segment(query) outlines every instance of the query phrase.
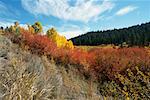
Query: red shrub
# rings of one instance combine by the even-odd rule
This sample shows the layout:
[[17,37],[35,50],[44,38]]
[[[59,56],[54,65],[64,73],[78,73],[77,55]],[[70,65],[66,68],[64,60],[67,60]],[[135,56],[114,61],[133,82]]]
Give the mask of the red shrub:
[[134,69],[135,66],[142,66],[143,69],[145,69],[150,66],[150,54],[149,54],[147,49],[141,48],[124,48],[120,49],[106,48],[105,49],[101,48],[97,49],[93,49],[89,51],[84,51],[86,50],[76,48],[74,49],[57,48],[56,44],[51,40],[47,37],[42,35],[32,35],[29,31],[25,30],[21,30],[21,43],[23,43],[28,46],[30,50],[34,53],[40,54],[44,54],[53,57],[55,61],[60,63],[67,64],[72,64],[78,66],[82,66],[84,70],[95,75],[98,78],[101,73],[105,73],[109,78],[112,78],[114,76],[115,72],[122,72],[126,70],[128,68]]
[[27,32],[29,31],[24,31],[22,34],[22,39],[25,44],[29,46],[30,50],[35,53],[41,54],[52,55],[54,52],[56,48],[56,44],[52,42],[53,41],[48,38],[48,37],[40,35],[33,35],[29,33]]
[[70,59],[70,63],[71,63],[84,66],[88,65],[88,59],[90,55],[88,54],[89,53],[81,49],[76,49],[78,48],[71,50],[69,54]]
[[122,72],[126,70],[128,68],[135,68],[135,66],[141,66],[145,68],[149,66],[150,66],[150,60],[149,62],[150,56],[148,54],[146,49],[142,48],[131,48],[115,49],[110,48],[106,49],[94,49],[90,51],[88,51],[94,53],[95,57],[94,60],[95,62],[91,65],[90,69],[95,71],[93,72],[97,75],[99,75],[99,73],[107,73],[107,75],[111,77],[116,72]]

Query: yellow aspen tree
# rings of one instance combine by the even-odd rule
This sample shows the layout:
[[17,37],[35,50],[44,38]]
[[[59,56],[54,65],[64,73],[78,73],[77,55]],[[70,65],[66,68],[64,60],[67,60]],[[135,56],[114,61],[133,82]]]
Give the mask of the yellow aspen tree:
[[73,43],[71,41],[67,41],[66,37],[62,36],[60,36],[54,28],[52,28],[48,30],[47,33],[46,33],[49,38],[53,40],[51,41],[54,41],[56,43],[57,47],[70,48],[74,48]]
[[42,33],[43,31],[42,24],[39,22],[35,22],[35,24],[31,26],[35,29],[34,30],[35,34]]

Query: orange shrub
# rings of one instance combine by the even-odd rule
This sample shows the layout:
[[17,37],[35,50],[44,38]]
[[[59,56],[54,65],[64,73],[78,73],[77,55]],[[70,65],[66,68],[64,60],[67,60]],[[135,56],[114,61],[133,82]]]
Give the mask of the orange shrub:
[[113,75],[117,72],[122,72],[126,70],[128,68],[134,69],[135,66],[143,66],[145,68],[150,66],[150,56],[148,54],[147,50],[143,48],[131,48],[115,49],[110,48],[106,49],[94,49],[88,52],[93,53],[94,53],[95,57],[94,60],[95,62],[91,65],[90,69],[95,71],[93,72],[97,75],[99,75],[99,73],[106,73],[110,78],[114,76]]
[[56,48],[56,44],[51,41],[53,40],[50,40],[47,36],[37,35],[33,35],[29,33],[27,32],[29,31],[23,31],[22,36],[22,40],[24,44],[25,42],[25,45],[29,46],[30,50],[34,53],[42,54],[51,55],[55,52],[53,52]]
[[147,49],[143,48],[134,47],[130,48],[123,48],[119,49],[107,48],[103,49],[103,48],[92,49],[88,51],[82,49],[76,48],[73,49],[69,48],[58,48],[56,44],[49,38],[48,37],[43,35],[39,35],[35,34],[36,35],[31,34],[30,31],[22,29],[21,32],[21,38],[19,37],[14,37],[16,38],[14,39],[19,38],[20,42],[28,46],[32,53],[36,53],[42,55],[42,54],[53,57],[56,62],[57,63],[66,64],[64,65],[70,64],[78,66],[86,71],[87,71],[96,77],[99,78],[99,75],[104,74],[110,78],[114,78],[115,73],[117,72],[122,73],[128,68],[134,69],[136,65],[137,66],[142,66],[141,68],[145,69],[150,66],[150,55]]

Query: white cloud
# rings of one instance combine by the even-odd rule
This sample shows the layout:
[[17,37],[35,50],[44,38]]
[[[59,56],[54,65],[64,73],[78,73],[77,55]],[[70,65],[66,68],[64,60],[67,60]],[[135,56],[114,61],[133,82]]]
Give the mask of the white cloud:
[[60,34],[64,36],[68,39],[78,36],[87,32],[90,30],[89,27],[85,26],[79,26],[71,24],[69,25],[65,24],[67,25],[64,25],[60,27],[59,28],[58,30]]
[[115,6],[113,5],[115,4],[108,0],[76,0],[75,4],[73,6],[69,4],[69,1],[72,1],[70,0],[22,0],[22,4],[24,8],[25,9],[31,13],[36,15],[39,14],[47,15],[47,16],[51,15],[61,19],[68,20],[78,21],[87,22],[92,19],[99,16],[101,14],[106,11],[112,10],[111,9]]
[[[13,23],[17,21],[18,20],[10,19],[0,19],[0,26],[5,27],[3,28],[10,27],[10,26],[15,24]],[[23,23],[20,24],[18,25],[26,29],[28,28],[26,24],[21,24]]]
[[121,16],[133,11],[137,9],[137,7],[133,6],[127,6],[121,9],[117,12],[116,11],[116,15]]
[[9,22],[4,22],[0,21],[0,26],[4,27],[5,29],[8,25],[8,27],[14,24]]
[[0,26],[3,26],[4,28],[9,27],[14,24],[14,22],[17,20],[7,19],[1,18],[0,21]]
[[[53,27],[56,28],[56,29],[60,35],[64,36],[68,39],[69,39],[76,36],[83,34],[89,31],[89,27],[85,26],[80,27],[76,25],[70,24],[65,24],[59,27],[50,25],[43,26],[44,33],[42,34],[46,34],[46,32],[48,29]],[[0,26],[3,26],[5,29],[8,25],[9,28],[11,25],[14,25],[14,22],[17,20],[7,20],[3,21],[5,20],[2,21],[0,18]],[[25,24],[20,24],[20,26],[26,29],[28,29],[28,26]]]
[[78,36],[85,33],[89,31],[89,27],[85,26],[79,26],[71,24],[65,24],[63,25],[58,27],[56,26],[49,25],[43,26],[44,33],[46,33],[47,30],[53,27],[56,28],[56,29],[60,35],[64,36],[68,39],[72,38],[73,37]]

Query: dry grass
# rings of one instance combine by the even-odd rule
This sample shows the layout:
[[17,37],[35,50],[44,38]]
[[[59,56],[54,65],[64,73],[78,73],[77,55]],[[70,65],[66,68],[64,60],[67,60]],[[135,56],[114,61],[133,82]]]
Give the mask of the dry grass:
[[[32,54],[28,51],[22,49],[17,45],[16,45],[9,43],[10,41],[5,38],[4,40],[0,39],[0,99],[5,100],[66,100],[70,99],[79,100],[91,100],[91,98],[96,98],[92,100],[98,100],[97,98],[100,98],[99,94],[95,94],[98,93],[98,92],[96,84],[89,84],[88,80],[85,80],[84,76],[78,71],[75,67],[71,66],[56,65],[54,61],[53,60],[49,60],[46,56],[40,56],[33,54]],[[92,96],[90,95],[88,94],[92,94]],[[93,93],[88,93],[91,92]]]
[[[23,61],[19,61],[17,60],[19,59],[16,58],[12,59],[10,64],[6,66],[1,66],[0,75],[0,86],[3,92],[3,94],[1,94],[1,98],[4,100],[34,100],[32,99],[39,100],[56,99],[58,95],[57,94],[57,87],[59,87],[59,83],[60,78],[53,75],[51,75],[45,78],[44,74],[39,74],[35,72],[29,72],[29,70]],[[43,71],[42,73],[44,73]]]
[[76,48],[78,48],[88,51],[92,49],[98,49],[96,48],[107,49],[111,48],[109,49],[116,48],[120,48],[118,46],[110,45],[101,45],[97,46],[76,46]]
[[[41,58],[36,55],[33,55],[28,52],[21,49],[16,45],[12,44],[8,39],[4,37],[0,37],[0,100],[44,100],[57,99],[59,96],[59,92],[60,92],[59,88],[60,88],[62,78],[60,76],[56,71],[57,70],[47,69],[46,67],[52,68],[56,67],[48,62],[45,62],[45,61],[44,57]],[[44,74],[49,73],[48,77]],[[49,64],[51,66],[46,66]],[[42,64],[45,63],[46,65]]]

